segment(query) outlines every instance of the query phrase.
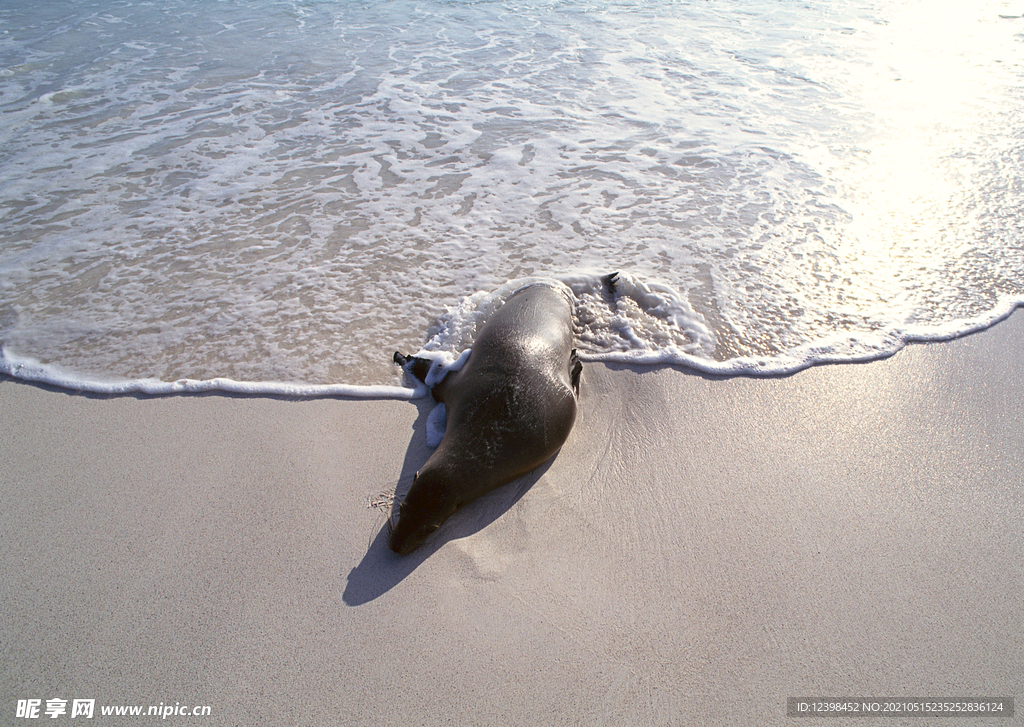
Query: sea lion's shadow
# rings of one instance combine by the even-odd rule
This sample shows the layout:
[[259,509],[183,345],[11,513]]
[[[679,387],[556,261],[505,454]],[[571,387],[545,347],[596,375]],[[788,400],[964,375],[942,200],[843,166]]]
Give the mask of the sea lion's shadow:
[[[405,556],[396,555],[388,546],[389,525],[386,520],[373,540],[360,563],[349,572],[343,600],[348,606],[358,606],[374,600],[386,593],[407,577],[423,562],[448,542],[473,535],[489,525],[514,506],[543,475],[554,461],[556,455],[528,474],[483,496],[468,504],[449,518],[420,548]],[[400,503],[411,485],[414,474],[422,467],[434,450],[426,445],[426,422],[434,404],[431,399],[424,399],[413,427],[413,432],[396,488],[394,502]]]

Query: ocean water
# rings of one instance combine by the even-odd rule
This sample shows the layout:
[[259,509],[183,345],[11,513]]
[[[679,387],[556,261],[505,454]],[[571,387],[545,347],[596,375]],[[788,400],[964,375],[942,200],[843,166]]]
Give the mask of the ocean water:
[[[1024,5],[1001,1],[818,0],[506,0],[501,2],[296,0],[5,0],[0,13],[0,371],[96,391],[236,390],[409,396],[390,354],[424,349],[453,357],[470,345],[478,323],[512,290],[537,279],[568,285],[577,299],[577,337],[584,360],[680,363],[713,373],[780,373],[823,362],[869,359],[890,354],[909,341],[946,338],[989,325],[1024,300]],[[602,294],[600,276],[616,270],[622,278],[615,301]]]

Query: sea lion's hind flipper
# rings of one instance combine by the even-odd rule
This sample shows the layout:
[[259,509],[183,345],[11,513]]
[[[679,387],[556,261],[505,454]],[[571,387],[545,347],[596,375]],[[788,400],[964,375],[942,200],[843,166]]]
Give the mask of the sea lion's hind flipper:
[[617,309],[617,288],[619,280],[619,272],[614,272],[607,275],[602,276],[601,280],[603,284],[603,298],[607,304],[613,311]]
[[433,362],[430,359],[408,356],[396,351],[393,357],[393,361],[404,369],[407,373],[424,383]]
[[569,360],[570,376],[571,383],[573,390],[577,397],[579,396],[580,377],[582,370],[582,364],[579,359],[576,349],[572,349]]
[[609,296],[614,296],[616,292],[616,285],[617,287],[619,273],[617,271],[602,277],[602,281]]

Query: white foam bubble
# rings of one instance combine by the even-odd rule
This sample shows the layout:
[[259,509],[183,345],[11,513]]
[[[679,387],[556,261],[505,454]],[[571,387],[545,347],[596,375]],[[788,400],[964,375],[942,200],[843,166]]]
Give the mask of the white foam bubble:
[[442,403],[438,403],[431,411],[428,417],[426,427],[426,442],[429,447],[436,448],[442,440],[446,431],[446,406]]

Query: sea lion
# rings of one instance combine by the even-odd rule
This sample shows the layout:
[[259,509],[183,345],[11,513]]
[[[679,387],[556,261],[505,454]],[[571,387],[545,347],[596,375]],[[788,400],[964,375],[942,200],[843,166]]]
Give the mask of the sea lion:
[[[398,554],[409,554],[459,508],[498,487],[528,473],[554,455],[567,439],[575,420],[581,368],[573,342],[572,305],[568,294],[547,284],[534,284],[516,291],[489,318],[479,333],[463,368],[446,376],[432,391],[434,399],[446,405],[447,427],[439,446],[416,475],[391,529],[388,546]],[[396,352],[393,359],[415,377],[425,381],[430,362],[421,358],[408,357]]]

